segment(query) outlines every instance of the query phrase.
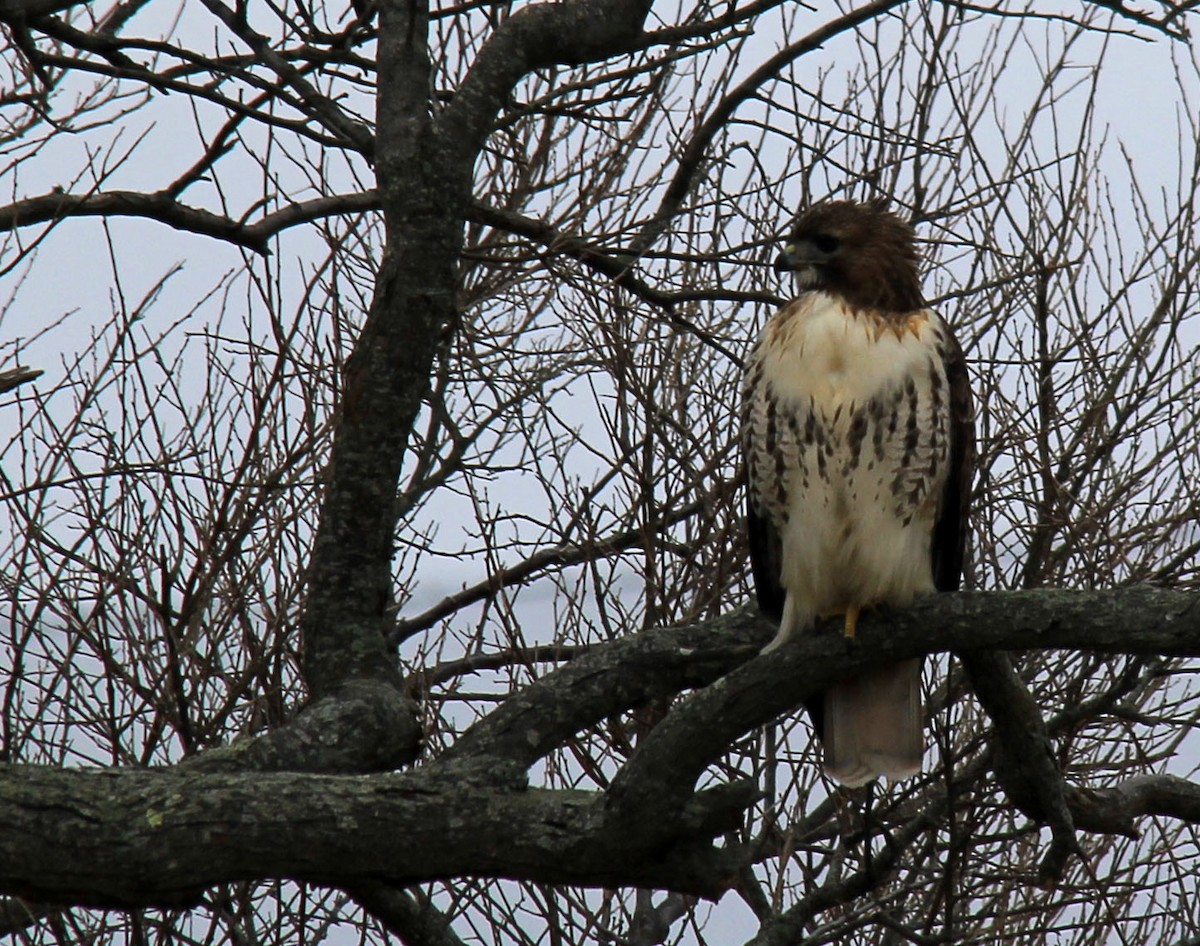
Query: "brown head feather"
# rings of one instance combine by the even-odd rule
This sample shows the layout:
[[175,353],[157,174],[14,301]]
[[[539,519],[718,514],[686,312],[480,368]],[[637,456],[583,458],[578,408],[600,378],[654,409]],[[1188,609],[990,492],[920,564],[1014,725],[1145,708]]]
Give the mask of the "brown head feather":
[[881,200],[864,204],[848,201],[831,201],[814,205],[800,214],[776,268],[794,270],[799,286],[807,290],[821,290],[842,296],[850,306],[898,314],[909,313],[923,307],[914,230],[909,224],[888,210]]

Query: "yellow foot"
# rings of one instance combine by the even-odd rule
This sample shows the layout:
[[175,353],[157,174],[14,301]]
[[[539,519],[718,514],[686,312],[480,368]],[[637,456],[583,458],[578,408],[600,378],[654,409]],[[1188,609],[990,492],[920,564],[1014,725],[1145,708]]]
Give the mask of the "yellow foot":
[[830,620],[836,617],[842,617],[844,621],[844,636],[848,639],[855,639],[857,623],[863,608],[862,606],[851,606],[844,610],[830,610],[819,612],[817,616],[818,620],[823,621]]
[[848,639],[855,639],[857,623],[861,610],[859,606],[851,606],[845,611],[844,628],[844,636]]

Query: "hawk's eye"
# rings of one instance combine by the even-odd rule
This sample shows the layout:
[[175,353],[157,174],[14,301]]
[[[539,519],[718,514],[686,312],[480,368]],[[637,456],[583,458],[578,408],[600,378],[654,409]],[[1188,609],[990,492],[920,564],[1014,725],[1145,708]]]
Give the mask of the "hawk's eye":
[[832,254],[839,248],[840,242],[837,238],[831,235],[823,233],[818,233],[812,239],[812,241],[819,251],[825,254]]

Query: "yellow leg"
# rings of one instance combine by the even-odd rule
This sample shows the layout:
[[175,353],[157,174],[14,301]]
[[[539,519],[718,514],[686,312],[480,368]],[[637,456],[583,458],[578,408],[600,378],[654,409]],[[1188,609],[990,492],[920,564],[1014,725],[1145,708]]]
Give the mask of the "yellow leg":
[[844,636],[848,639],[855,639],[857,623],[861,610],[859,606],[854,605],[847,608],[845,613],[844,626]]

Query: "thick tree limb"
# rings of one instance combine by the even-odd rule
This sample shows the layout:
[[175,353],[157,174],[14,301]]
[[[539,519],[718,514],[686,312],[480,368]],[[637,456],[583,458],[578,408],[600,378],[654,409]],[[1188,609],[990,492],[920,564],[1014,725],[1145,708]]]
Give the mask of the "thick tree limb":
[[403,885],[466,874],[502,876],[556,883],[609,886],[632,882],[716,896],[734,862],[731,855],[696,841],[735,827],[754,792],[747,785],[700,794],[675,820],[676,846],[652,847],[638,822],[618,822],[597,793],[530,789],[498,773],[441,766],[400,775],[343,777],[282,773],[243,775],[141,770],[63,771],[49,768],[0,766],[0,892],[45,900],[104,906],[189,905],[212,883],[278,877],[346,887],[377,882]]
[[492,130],[494,120],[517,81],[533,70],[556,64],[572,65],[603,60],[634,48],[643,35],[643,24],[651,6],[651,0],[568,0],[564,2],[528,4],[509,17],[484,44],[440,122],[445,130],[473,154],[479,153]]
[[1100,789],[1068,787],[1068,798],[1076,824],[1082,830],[1137,837],[1136,818],[1151,815],[1175,818],[1194,823],[1200,822],[1200,785],[1179,777],[1168,775],[1145,775],[1131,778],[1112,788]]
[[[654,731],[613,783],[613,792],[631,805],[661,804],[665,786],[682,792],[739,735],[797,706],[832,680],[911,657],[946,650],[961,651],[1063,647],[1109,652],[1193,655],[1200,651],[1200,594],[1144,587],[1088,592],[1044,590],[1025,592],[973,592],[929,597],[900,612],[868,614],[857,638],[851,641],[834,632],[800,639],[777,652],[738,667],[676,708]],[[727,632],[758,646],[767,641],[758,613],[748,609],[718,620],[734,626],[741,614],[747,624]]]
[[[866,615],[853,642],[832,630],[803,637],[768,657],[756,656],[774,628],[748,607],[695,626],[647,631],[597,648],[516,694],[465,734],[440,760],[402,775],[342,777],[289,773],[209,773],[199,762],[167,771],[64,771],[40,767],[0,766],[0,866],[0,892],[45,902],[140,905],[190,903],[206,885],[239,879],[286,877],[344,886],[380,881],[400,886],[464,873],[568,884],[655,887],[714,897],[735,880],[742,853],[713,847],[712,840],[733,827],[757,795],[755,786],[739,783],[695,795],[695,777],[739,736],[793,709],[832,679],[920,653],[998,648],[1067,647],[1117,653],[1200,654],[1200,593],[1147,588],[1099,592],[966,593],[931,597],[900,613]],[[524,770],[585,727],[644,700],[694,687],[701,689],[676,705],[640,745],[607,794],[525,788]],[[1067,796],[1078,829],[1129,832],[1135,817],[1149,813],[1200,821],[1200,787],[1157,776],[1099,790],[1070,788]],[[351,714],[330,717],[320,742],[333,747],[356,724]]]
[[461,208],[465,201],[464,158],[452,163],[446,150],[430,139],[427,95],[430,73],[427,3],[387,3],[381,7],[378,57],[377,174],[388,248],[378,267],[374,294],[366,320],[346,362],[336,433],[331,449],[329,485],[322,504],[308,571],[309,591],[300,627],[304,642],[304,675],[314,696],[325,696],[349,679],[383,679],[399,687],[400,682],[385,642],[392,609],[392,559],[397,518],[397,484],[411,431],[429,385],[435,357],[456,329],[456,263],[462,241]]
[[465,732],[446,754],[453,758],[488,755],[522,766],[532,765],[575,733],[626,708],[640,706],[654,698],[709,684],[758,650],[744,639],[762,624],[757,611],[742,610],[695,627],[662,629],[630,636],[587,653],[508,698],[498,709]]
[[183,764],[193,772],[302,772],[314,774],[354,774],[394,770],[414,760],[419,752],[422,736],[417,705],[388,683],[369,680],[353,680],[304,709],[286,725],[256,738],[247,739],[191,757]]
[[412,946],[465,946],[464,941],[455,934],[446,915],[436,908],[421,889],[404,890],[378,882],[367,881],[348,891],[360,905],[385,926],[389,933]]
[[[641,34],[649,0],[574,0],[526,6],[511,17],[485,42],[448,108],[432,115],[428,99],[431,74],[428,2],[386,3],[380,7],[376,167],[388,249],[381,261],[370,311],[346,365],[341,414],[331,453],[331,480],[322,508],[309,572],[310,593],[301,626],[305,645],[304,673],[314,695],[323,695],[346,679],[384,675],[384,645],[391,603],[391,562],[397,517],[396,492],[401,464],[437,358],[457,332],[458,261],[476,159],[514,85],[533,68],[555,62],[583,62],[612,56]],[[212,10],[217,0],[204,0]]]
[[1008,798],[1022,812],[1040,824],[1048,824],[1052,833],[1052,841],[1041,867],[1042,882],[1051,887],[1060,880],[1069,856],[1081,853],[1067,796],[1068,788],[1054,756],[1054,750],[1046,726],[1035,701],[1016,673],[1007,654],[997,651],[960,654],[960,658],[976,696],[992,720],[996,746],[996,761],[993,769]]

